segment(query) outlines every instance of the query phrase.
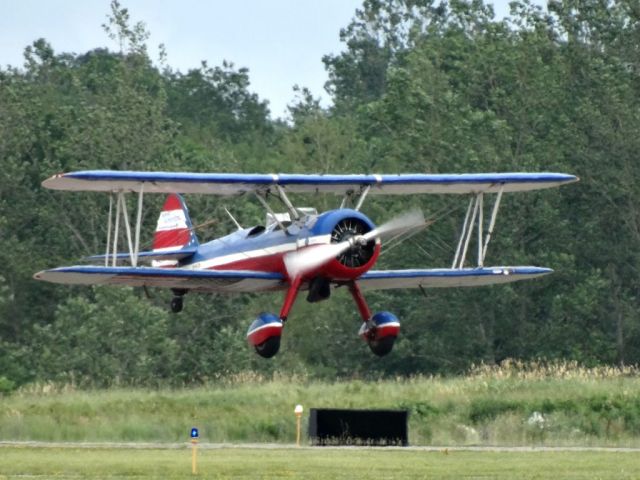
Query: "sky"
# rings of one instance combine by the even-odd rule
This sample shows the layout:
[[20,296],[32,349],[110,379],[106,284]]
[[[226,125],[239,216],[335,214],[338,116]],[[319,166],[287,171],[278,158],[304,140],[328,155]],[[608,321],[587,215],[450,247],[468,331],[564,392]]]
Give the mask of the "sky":
[[[263,100],[268,100],[273,119],[286,116],[286,106],[294,101],[293,85],[305,86],[327,106],[331,100],[323,89],[328,77],[322,62],[323,55],[338,53],[345,49],[339,38],[339,30],[348,25],[356,9],[362,4],[361,0],[119,0],[122,6],[128,8],[132,22],[143,21],[151,34],[148,44],[152,58],[157,59],[157,44],[165,44],[169,66],[183,72],[199,66],[203,59],[211,66],[220,65],[224,59],[230,61],[237,67],[248,67],[252,90]],[[45,38],[57,53],[68,52],[83,53],[97,47],[117,48],[100,26],[106,23],[110,0],[0,0],[0,66],[22,66],[24,48],[39,38]],[[501,18],[508,13],[508,0],[494,0],[496,15]],[[534,3],[543,4],[544,0],[534,0]]]

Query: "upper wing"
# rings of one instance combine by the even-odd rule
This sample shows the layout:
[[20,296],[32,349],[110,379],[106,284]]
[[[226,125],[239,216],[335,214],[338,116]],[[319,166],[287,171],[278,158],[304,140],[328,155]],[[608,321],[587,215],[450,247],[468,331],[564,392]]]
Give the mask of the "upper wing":
[[548,268],[525,266],[515,267],[487,267],[456,269],[418,269],[404,270],[370,271],[362,275],[357,281],[358,285],[364,290],[374,290],[404,288],[428,288],[471,287],[512,282],[538,277],[550,273],[554,270]]
[[50,189],[77,191],[141,191],[152,193],[190,193],[228,195],[254,191],[279,185],[288,192],[301,193],[319,192],[341,194],[371,186],[370,194],[457,194],[504,191],[513,192],[548,188],[577,181],[577,176],[560,173],[498,173],[476,174],[409,174],[387,175],[365,174],[358,175],[248,174],[117,171],[98,170],[94,171],[81,171],[55,175],[44,181],[43,186]]
[[278,273],[251,271],[191,270],[176,268],[120,267],[82,266],[71,266],[42,271],[34,275],[35,279],[63,284],[148,286],[174,288],[200,291],[238,293],[243,292],[253,292],[275,290],[282,288],[283,282],[283,276]]

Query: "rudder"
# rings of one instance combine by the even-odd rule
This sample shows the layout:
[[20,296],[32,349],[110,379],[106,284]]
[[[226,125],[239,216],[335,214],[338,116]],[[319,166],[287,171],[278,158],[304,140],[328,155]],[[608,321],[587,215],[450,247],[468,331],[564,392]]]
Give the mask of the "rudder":
[[152,246],[153,251],[175,250],[190,247],[194,247],[198,245],[198,241],[196,237],[186,204],[182,196],[178,194],[170,194],[167,198],[158,219]]

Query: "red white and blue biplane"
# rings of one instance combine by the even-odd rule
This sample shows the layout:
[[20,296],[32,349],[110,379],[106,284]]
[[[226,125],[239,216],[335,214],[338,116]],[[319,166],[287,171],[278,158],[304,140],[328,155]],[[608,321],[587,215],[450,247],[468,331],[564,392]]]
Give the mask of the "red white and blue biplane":
[[[44,187],[58,190],[108,192],[110,199],[106,254],[93,257],[101,265],[83,265],[57,268],[36,273],[35,279],[64,284],[149,286],[170,288],[173,292],[172,311],[182,311],[184,294],[191,291],[228,293],[284,291],[284,301],[279,314],[261,313],[249,327],[247,338],[258,354],[268,358],[278,353],[282,329],[299,292],[306,291],[309,303],[328,299],[333,288],[345,286],[352,295],[362,320],[359,333],[376,356],[390,353],[400,328],[399,320],[390,311],[372,314],[361,291],[385,289],[475,286],[503,283],[533,278],[550,273],[552,269],[532,266],[483,266],[503,194],[547,188],[577,181],[576,176],[559,173],[538,173],[351,175],[251,174],[141,172],[125,171],[81,171],[56,175],[42,182]],[[412,233],[426,225],[421,212],[413,211],[377,226],[359,210],[369,195],[396,195],[437,194],[467,194],[470,198],[451,268],[392,270],[372,270],[379,256],[382,242]],[[204,194],[231,196],[252,193],[268,212],[266,225],[243,228],[234,220],[238,231],[203,244],[198,243],[182,194]],[[149,193],[169,194],[159,217],[151,251],[139,251],[144,195]],[[318,214],[314,209],[296,208],[288,197],[288,193],[326,193],[343,196],[339,208]],[[130,224],[125,195],[135,193],[138,197],[136,224]],[[477,235],[477,266],[464,267],[472,235]],[[271,197],[278,197],[286,207],[287,213],[275,213],[267,201]],[[124,228],[129,252],[118,253],[118,240]],[[489,194],[495,195],[490,215],[484,216],[484,198]],[[151,266],[139,266],[145,260]]]

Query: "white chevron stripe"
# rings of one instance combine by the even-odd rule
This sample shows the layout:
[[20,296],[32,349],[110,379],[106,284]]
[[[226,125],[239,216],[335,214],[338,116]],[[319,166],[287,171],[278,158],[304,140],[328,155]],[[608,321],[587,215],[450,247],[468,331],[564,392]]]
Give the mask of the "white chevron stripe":
[[[295,240],[293,242],[255,250],[239,252],[205,260],[184,266],[184,268],[192,270],[207,269],[243,260],[257,258],[284,253],[297,250],[297,245]],[[311,237],[309,237],[308,245],[311,246],[331,243],[331,235],[327,234]]]

